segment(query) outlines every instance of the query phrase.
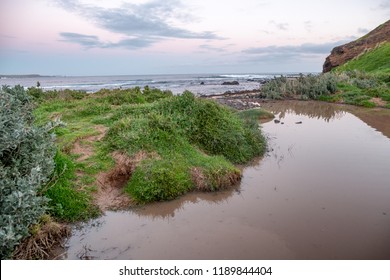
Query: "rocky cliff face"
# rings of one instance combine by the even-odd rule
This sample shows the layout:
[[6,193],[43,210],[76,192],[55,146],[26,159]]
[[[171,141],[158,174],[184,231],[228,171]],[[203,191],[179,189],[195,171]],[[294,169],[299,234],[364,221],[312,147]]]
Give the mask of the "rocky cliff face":
[[390,20],[379,26],[364,36],[352,42],[339,46],[335,47],[331,52],[331,54],[327,57],[323,66],[323,72],[329,72],[334,68],[345,63],[350,60],[354,58],[362,53],[366,50],[371,49],[378,45],[380,43],[386,42],[390,42]]

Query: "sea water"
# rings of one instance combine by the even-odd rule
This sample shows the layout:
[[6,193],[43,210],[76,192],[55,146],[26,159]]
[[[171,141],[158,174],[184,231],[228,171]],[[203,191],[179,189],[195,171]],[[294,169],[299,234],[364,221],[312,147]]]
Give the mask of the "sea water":
[[[40,87],[44,90],[60,90],[64,89],[81,90],[88,92],[94,92],[104,88],[110,89],[119,88],[145,87],[156,88],[163,90],[170,90],[175,94],[179,94],[187,90],[199,95],[205,95],[220,94],[228,92],[233,92],[250,91],[258,89],[262,83],[276,76],[287,75],[297,75],[292,73],[268,73],[264,74],[186,74],[164,75],[130,75],[108,76],[41,76],[37,75],[19,76],[1,76],[0,84],[10,86],[21,85],[26,88],[36,86],[39,81]],[[236,80],[239,85],[223,85],[224,82],[231,82]]]

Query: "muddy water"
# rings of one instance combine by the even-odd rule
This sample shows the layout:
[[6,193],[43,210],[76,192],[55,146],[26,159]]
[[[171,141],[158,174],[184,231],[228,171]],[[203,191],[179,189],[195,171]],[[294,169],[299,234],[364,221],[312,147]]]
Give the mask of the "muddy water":
[[154,204],[121,212],[107,212],[105,216],[74,229],[68,244],[66,259],[88,258],[101,259],[390,259],[390,110],[354,108],[320,103],[302,102],[284,102],[263,105],[276,114],[279,124],[273,121],[262,124],[263,130],[269,139],[269,151],[266,157],[243,169],[243,181],[237,188],[217,193],[190,194],[174,201]]

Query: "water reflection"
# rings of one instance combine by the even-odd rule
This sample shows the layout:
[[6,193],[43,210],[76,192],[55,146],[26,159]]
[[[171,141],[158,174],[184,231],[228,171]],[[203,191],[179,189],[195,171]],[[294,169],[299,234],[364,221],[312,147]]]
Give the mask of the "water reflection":
[[280,119],[284,119],[287,114],[293,114],[307,116],[311,118],[322,119],[328,122],[334,119],[338,119],[342,118],[345,114],[345,109],[341,106],[322,102],[308,101],[303,102],[295,101],[284,101],[282,102],[275,102],[263,103],[262,107],[274,113],[274,114],[278,114]]
[[209,204],[218,204],[227,203],[230,197],[235,194],[240,194],[240,187],[239,185],[228,190],[223,190],[219,192],[208,193],[200,192],[193,192],[172,201],[164,202],[153,203],[146,206],[135,207],[131,210],[140,217],[144,216],[149,217],[153,219],[165,219],[174,218],[175,214],[185,209],[185,206],[189,204],[197,204],[201,202]]
[[341,119],[347,112],[354,115],[373,128],[379,131],[388,138],[390,138],[390,110],[378,108],[367,108],[347,105],[313,101],[274,101],[276,102],[263,103],[262,107],[274,113],[281,119],[285,118],[285,115],[289,113],[307,116],[311,118],[315,118],[324,120],[328,122],[335,119]]
[[363,121],[368,125],[379,131],[384,135],[389,138],[390,138],[390,110],[388,109],[371,108],[369,109],[349,106],[347,108],[348,112],[352,113],[353,114]]
[[269,150],[265,157],[244,168],[242,182],[237,188],[215,193],[192,193],[173,201],[148,205],[121,212],[111,212],[80,229],[75,229],[68,242],[67,259],[87,258],[104,259],[390,259],[390,141],[387,134],[390,129],[390,110],[375,110],[322,103],[300,102],[281,102],[263,105],[274,112],[283,124],[272,121],[262,124],[263,130],[269,140]]

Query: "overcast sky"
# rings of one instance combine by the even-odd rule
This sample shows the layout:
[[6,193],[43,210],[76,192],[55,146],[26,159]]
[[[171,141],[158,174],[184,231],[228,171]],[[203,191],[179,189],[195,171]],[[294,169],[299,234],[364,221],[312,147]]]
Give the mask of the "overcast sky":
[[204,73],[255,73],[278,72],[319,72],[326,57],[333,47],[360,37],[390,18],[390,0],[245,0],[162,0],[135,0],[129,1],[101,0],[0,0],[0,74],[85,75]]

